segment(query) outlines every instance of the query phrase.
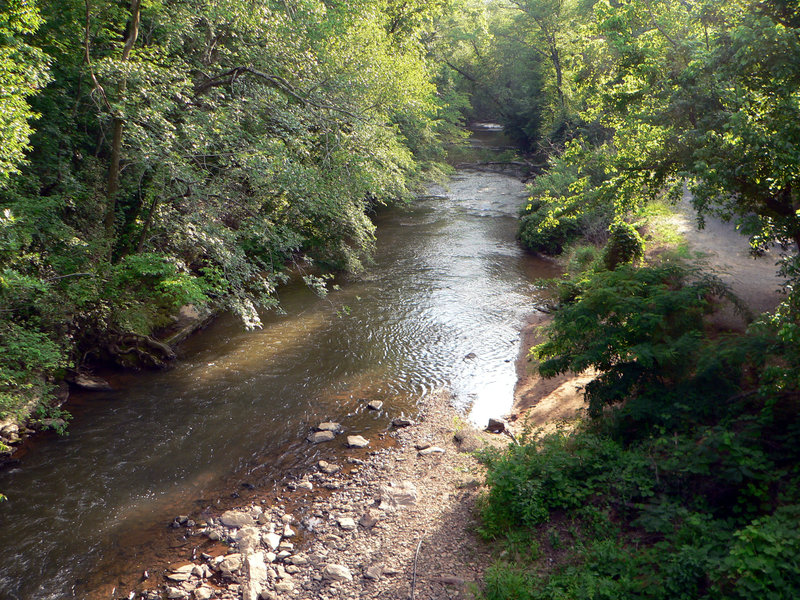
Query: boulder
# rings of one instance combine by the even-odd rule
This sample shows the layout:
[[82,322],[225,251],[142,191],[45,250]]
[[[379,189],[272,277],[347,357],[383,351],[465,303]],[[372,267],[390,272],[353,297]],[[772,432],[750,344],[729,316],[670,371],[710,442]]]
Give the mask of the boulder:
[[317,427],[317,431],[327,431],[335,433],[341,432],[342,428],[341,424],[337,422],[321,422]]
[[324,473],[329,474],[334,474],[341,470],[340,466],[332,463],[328,463],[328,462],[324,460],[319,460],[318,465],[319,469]]
[[325,579],[341,582],[342,581],[352,581],[352,575],[350,571],[346,566],[335,564],[327,564],[322,571],[322,574]]
[[363,448],[369,445],[369,442],[370,441],[359,435],[354,436],[347,436],[347,443],[348,447],[355,448]]
[[393,427],[399,428],[411,426],[415,425],[415,422],[413,420],[403,417],[399,417],[393,419],[391,423]]
[[245,582],[242,589],[243,593],[242,600],[257,600],[264,585],[267,581],[267,569],[263,552],[255,552],[247,556],[244,565]]
[[258,529],[252,526],[245,526],[238,531],[235,539],[239,548],[245,555],[249,554],[260,546],[261,539],[261,535]]
[[487,426],[486,431],[493,433],[502,433],[508,429],[508,426],[506,421],[502,419],[490,418]]
[[230,510],[223,513],[220,518],[221,523],[226,527],[235,528],[239,528],[247,526],[252,526],[256,523],[251,516],[243,511],[234,510]]
[[335,437],[335,433],[331,431],[327,430],[312,432],[307,439],[314,444],[333,440]]
[[242,553],[231,553],[233,554],[226,555],[219,564],[219,568],[223,575],[230,577],[235,572],[239,571],[242,565]]
[[110,391],[114,389],[109,383],[109,382],[102,378],[86,374],[78,374],[72,379],[72,383],[78,387],[86,390],[95,391]]

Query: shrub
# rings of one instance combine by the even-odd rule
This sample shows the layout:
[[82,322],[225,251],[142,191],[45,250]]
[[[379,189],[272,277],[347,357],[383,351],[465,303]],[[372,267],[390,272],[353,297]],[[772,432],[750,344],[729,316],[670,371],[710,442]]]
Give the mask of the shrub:
[[612,270],[616,269],[619,265],[633,263],[642,259],[644,255],[645,245],[643,239],[632,225],[624,222],[617,222],[610,229],[610,233],[608,241],[603,252],[603,262],[607,269]]

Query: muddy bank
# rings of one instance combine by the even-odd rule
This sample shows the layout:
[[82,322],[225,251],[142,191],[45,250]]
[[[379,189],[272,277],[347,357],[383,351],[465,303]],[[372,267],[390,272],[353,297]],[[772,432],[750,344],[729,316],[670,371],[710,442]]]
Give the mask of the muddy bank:
[[[471,597],[470,586],[480,586],[485,568],[492,563],[490,548],[475,536],[475,503],[483,483],[482,468],[470,452],[488,445],[505,446],[509,438],[472,429],[452,406],[450,395],[441,391],[425,398],[417,423],[400,420],[383,435],[373,437],[363,449],[361,441],[340,433],[324,443],[349,447],[336,463],[320,460],[315,467],[284,482],[280,496],[249,500],[246,504],[197,520],[196,516],[180,515],[173,523],[176,541],[187,540],[168,567],[148,570],[148,579],[131,589],[116,589],[114,598],[210,598],[255,600],[285,597],[312,598],[407,598],[427,599]],[[322,427],[334,433],[335,425]]]

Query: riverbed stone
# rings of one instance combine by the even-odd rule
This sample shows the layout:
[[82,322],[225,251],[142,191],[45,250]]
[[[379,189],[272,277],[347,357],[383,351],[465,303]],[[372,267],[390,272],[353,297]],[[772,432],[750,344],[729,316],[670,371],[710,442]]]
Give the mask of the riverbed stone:
[[331,432],[336,433],[342,430],[341,424],[337,422],[333,422],[327,421],[329,422],[323,422],[318,425],[317,428],[318,431],[327,431]]
[[369,445],[369,440],[359,435],[353,436],[347,436],[347,446],[354,448],[363,448]]
[[401,508],[413,506],[418,501],[418,492],[416,486],[410,481],[404,481],[400,482],[391,482],[387,485],[381,485],[379,491],[380,509],[389,512],[394,511]]
[[329,564],[324,567],[322,573],[323,577],[328,580],[341,582],[342,581],[352,581],[352,575],[350,571],[346,566],[337,564]]
[[243,586],[243,600],[257,600],[260,593],[267,580],[267,569],[263,552],[255,552],[247,556],[244,566],[245,576],[245,580]]
[[245,526],[240,529],[236,535],[235,539],[240,550],[246,555],[252,552],[255,548],[259,547],[261,540],[261,535],[258,529],[252,526]]
[[330,441],[335,439],[335,433],[326,429],[321,431],[316,431],[309,435],[308,439],[310,442],[315,444]]
[[189,598],[189,593],[181,588],[169,586],[167,589],[167,598],[173,600],[181,600]]
[[383,567],[379,565],[372,565],[367,567],[364,573],[364,578],[371,580],[379,580],[383,573]]
[[274,587],[277,592],[289,593],[293,591],[295,586],[293,582],[289,581],[281,581],[276,583],[275,583]]
[[296,485],[297,489],[303,489],[308,491],[312,491],[313,489],[313,485],[310,481],[306,480],[300,482]]
[[357,526],[353,518],[349,517],[340,517],[338,520],[338,524],[340,528],[346,531],[350,531],[355,530]]
[[252,526],[256,523],[249,514],[238,510],[230,510],[223,513],[220,518],[221,523],[226,527],[235,528],[240,528],[246,526]]
[[403,417],[399,417],[393,419],[391,423],[393,427],[400,428],[407,427],[415,425],[415,421],[408,418]]
[[321,471],[326,474],[334,474],[341,470],[341,466],[331,463],[321,459],[318,463],[318,466]]
[[434,454],[443,454],[446,450],[442,448],[437,446],[430,446],[423,449],[417,453],[421,456],[428,456]]
[[113,388],[108,381],[102,378],[82,373],[75,376],[72,381],[74,385],[83,389],[93,391],[111,391]]
[[487,426],[486,431],[494,433],[502,433],[508,429],[507,423],[504,419],[490,418]]
[[292,537],[296,535],[295,531],[291,528],[289,524],[288,523],[284,525],[283,532],[282,534],[284,538],[287,538]]
[[225,556],[219,565],[220,570],[225,576],[229,576],[233,573],[240,570],[242,563],[242,553],[232,553]]
[[359,520],[359,525],[367,529],[371,529],[373,527],[377,524],[379,520],[376,513],[368,509],[364,514]]
[[378,400],[373,400],[368,403],[367,406],[370,410],[374,410],[377,411],[381,410],[382,406],[383,406],[383,402]]
[[213,588],[204,585],[194,590],[194,596],[195,600],[210,600],[214,596],[214,592]]
[[277,549],[280,544],[281,540],[281,536],[279,534],[272,532],[262,535],[265,544],[269,549],[273,551]]

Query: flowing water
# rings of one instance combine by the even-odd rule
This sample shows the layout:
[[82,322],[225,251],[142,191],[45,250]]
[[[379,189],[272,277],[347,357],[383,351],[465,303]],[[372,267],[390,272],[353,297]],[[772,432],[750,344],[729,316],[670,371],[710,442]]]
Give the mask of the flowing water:
[[[0,506],[0,599],[111,597],[112,590],[176,544],[165,527],[176,514],[195,514],[229,500],[232,489],[244,494],[267,488],[326,452],[335,453],[340,441],[313,447],[304,440],[312,424],[327,419],[340,421],[352,432],[377,435],[394,415],[413,414],[420,399],[437,388],[448,387],[465,416],[478,424],[509,411],[512,402],[519,328],[536,304],[534,278],[556,275],[553,265],[524,254],[515,240],[517,210],[525,197],[523,184],[507,175],[461,170],[443,187],[409,205],[377,215],[378,235],[375,259],[362,276],[344,281],[340,289],[321,299],[299,284],[288,286],[280,294],[283,314],[268,313],[262,330],[246,332],[234,317],[224,316],[182,346],[182,359],[169,371],[117,377],[117,391],[82,396],[70,407],[75,416],[68,435],[40,438],[15,467],[0,473],[0,488],[10,499]],[[365,410],[365,399],[383,400],[383,411]]]

